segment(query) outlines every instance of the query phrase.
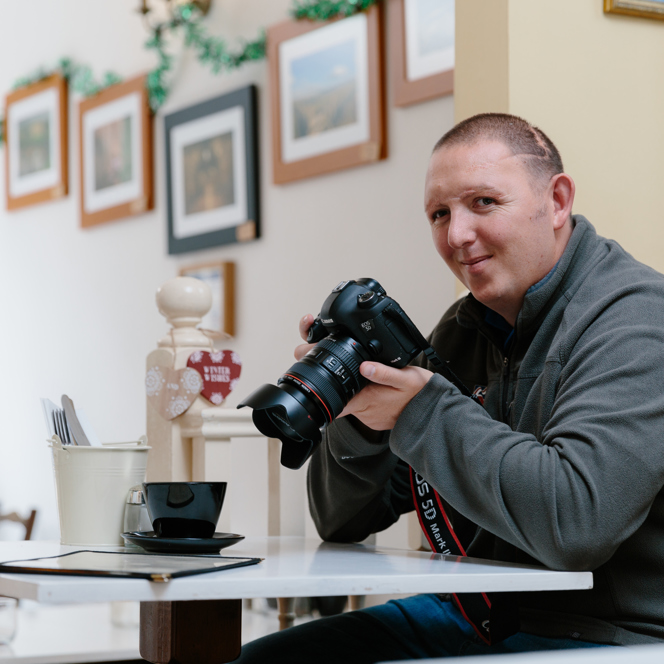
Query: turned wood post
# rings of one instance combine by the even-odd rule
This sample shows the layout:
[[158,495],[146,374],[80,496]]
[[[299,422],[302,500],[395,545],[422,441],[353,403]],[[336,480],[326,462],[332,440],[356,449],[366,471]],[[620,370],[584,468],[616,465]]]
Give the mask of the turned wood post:
[[[195,350],[212,349],[210,339],[196,327],[212,306],[212,296],[208,285],[200,280],[189,277],[177,277],[164,283],[157,291],[156,300],[160,312],[171,326],[170,330],[158,343],[158,348],[147,355],[146,370],[156,366],[163,366],[178,369],[185,368],[189,357]],[[151,449],[148,460],[147,481],[193,481],[192,439],[199,437],[202,424],[201,411],[211,405],[206,400],[199,396],[184,414],[171,420],[164,419],[151,404],[147,402],[147,435]]]

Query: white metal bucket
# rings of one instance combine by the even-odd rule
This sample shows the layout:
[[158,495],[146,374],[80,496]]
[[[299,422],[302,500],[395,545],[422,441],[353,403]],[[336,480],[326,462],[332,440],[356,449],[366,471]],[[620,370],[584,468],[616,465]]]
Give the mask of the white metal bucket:
[[133,445],[122,444],[99,447],[68,445],[62,445],[55,436],[52,442],[55,481],[57,494],[61,539],[61,544],[95,546],[116,546],[124,544],[122,537],[124,511],[128,492],[134,486],[144,481],[149,447],[139,441]]

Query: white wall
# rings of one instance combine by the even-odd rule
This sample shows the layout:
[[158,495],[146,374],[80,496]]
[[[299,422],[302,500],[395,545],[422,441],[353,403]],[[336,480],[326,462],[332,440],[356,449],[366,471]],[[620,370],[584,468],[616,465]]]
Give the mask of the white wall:
[[[384,162],[278,187],[272,185],[267,70],[265,61],[249,64],[238,72],[214,77],[187,51],[177,61],[171,95],[155,119],[156,208],[153,212],[86,230],[79,229],[78,98],[70,98],[70,194],[66,199],[9,213],[0,209],[0,310],[3,314],[0,338],[3,378],[0,382],[0,503],[4,509],[40,509],[36,537],[53,538],[59,536],[51,467],[39,397],[58,400],[63,392],[85,409],[104,440],[130,440],[144,432],[145,402],[143,386],[145,357],[165,331],[165,323],[154,306],[154,290],[182,266],[215,259],[237,262],[237,339],[225,345],[239,352],[244,361],[242,381],[227,403],[232,406],[263,382],[273,382],[292,364],[292,349],[298,342],[297,321],[305,312],[315,313],[332,287],[342,279],[376,276],[424,332],[428,331],[453,298],[453,281],[432,247],[422,207],[423,179],[429,152],[436,139],[453,124],[453,105],[450,96],[405,109],[388,108],[390,157]],[[167,256],[163,116],[251,82],[259,88],[262,238],[252,243],[215,248],[176,257]],[[146,37],[134,0],[34,0],[10,6],[11,20],[0,21],[0,91],[6,94],[17,79],[66,55],[91,66],[98,77],[109,68],[128,78],[155,67],[155,59],[142,45]],[[285,19],[291,0],[217,0],[206,22],[208,32],[229,38],[254,37],[261,28]],[[0,188],[4,197],[4,155],[0,169]]]

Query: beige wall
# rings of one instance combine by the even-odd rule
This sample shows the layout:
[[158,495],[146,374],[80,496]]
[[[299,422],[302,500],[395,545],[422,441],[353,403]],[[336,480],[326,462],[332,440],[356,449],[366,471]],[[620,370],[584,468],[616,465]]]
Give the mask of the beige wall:
[[[328,293],[340,280],[368,276],[378,278],[424,332],[428,332],[453,298],[453,280],[432,246],[428,224],[423,212],[423,180],[431,147],[453,123],[453,101],[449,96],[399,110],[388,103],[389,160],[281,186],[272,185],[269,85],[266,62],[250,63],[233,73],[215,76],[175,39],[168,46],[175,57],[171,95],[155,119],[156,207],[149,213],[84,230],[79,227],[78,96],[70,97],[70,194],[66,199],[9,213],[4,210],[4,149],[0,147],[0,267],[2,326],[0,333],[4,380],[0,382],[0,501],[4,510],[40,508],[37,538],[58,537],[51,464],[39,399],[42,395],[57,401],[66,392],[85,410],[104,440],[130,440],[145,431],[144,361],[167,328],[154,303],[156,287],[177,274],[180,267],[210,260],[235,260],[237,267],[237,338],[223,346],[239,352],[244,362],[239,386],[227,402],[231,408],[263,382],[274,382],[292,364],[299,317],[308,312],[316,313]],[[251,83],[258,86],[263,236],[258,241],[175,256],[166,255],[166,217],[164,115]],[[155,56],[142,47],[147,36],[133,0],[35,0],[13,4],[11,20],[0,22],[0,95],[9,91],[16,80],[67,55],[91,66],[97,77],[109,69],[127,78],[155,67]],[[292,0],[217,0],[204,24],[209,34],[225,36],[234,47],[241,37],[253,38],[260,29],[286,19]],[[303,483],[305,473],[292,471],[292,482]]]
[[[455,101],[456,121],[480,111],[506,111],[523,116],[541,127],[560,148],[566,168],[578,184],[575,212],[585,214],[603,235],[614,238],[639,259],[664,272],[664,228],[661,194],[664,184],[664,21],[603,14],[601,0],[559,0],[555,3],[526,0],[465,0],[457,3],[457,61]],[[482,83],[482,71],[491,73],[490,81]],[[492,50],[480,45],[484,39],[492,45]],[[501,70],[505,61],[507,74]]]

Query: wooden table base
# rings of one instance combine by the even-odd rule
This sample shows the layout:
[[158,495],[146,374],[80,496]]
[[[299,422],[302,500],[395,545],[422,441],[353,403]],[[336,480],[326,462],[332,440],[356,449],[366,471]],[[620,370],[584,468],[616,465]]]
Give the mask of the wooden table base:
[[236,659],[241,652],[241,632],[242,604],[241,600],[200,600],[196,601],[154,602],[140,602],[140,639],[139,648],[141,656],[146,660],[155,664],[218,664]]

